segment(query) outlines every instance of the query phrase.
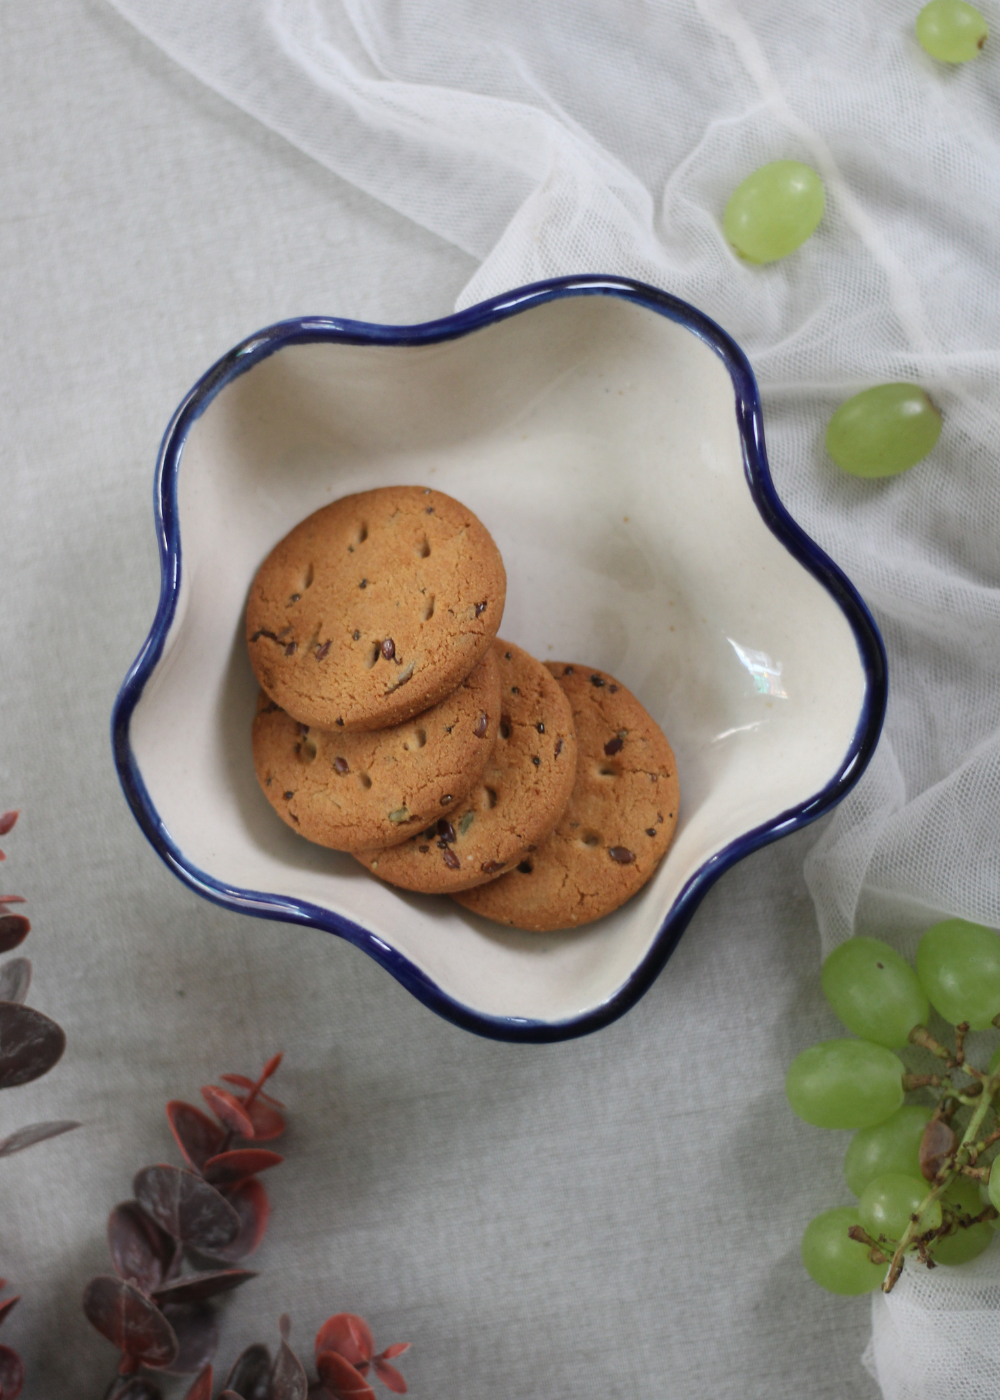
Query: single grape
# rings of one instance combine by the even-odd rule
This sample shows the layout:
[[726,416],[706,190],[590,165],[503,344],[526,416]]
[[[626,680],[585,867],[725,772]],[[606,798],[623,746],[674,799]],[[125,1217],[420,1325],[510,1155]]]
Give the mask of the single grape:
[[[871,1180],[861,1195],[858,1208],[862,1226],[875,1239],[894,1243],[899,1241],[909,1225],[911,1217],[932,1187],[920,1176],[913,1177],[900,1173],[886,1173]],[[942,1222],[941,1205],[935,1200],[928,1208],[921,1223],[921,1232],[937,1228]]]
[[966,1020],[973,1030],[985,1030],[1000,1011],[1000,938],[997,933],[983,926],[956,918],[937,923],[924,934],[918,946],[916,962],[918,978],[931,1003],[944,1019],[954,1025]]
[[986,42],[988,31],[985,19],[975,8],[961,0],[931,0],[918,14],[916,26],[918,40],[927,53],[935,59],[952,63],[961,63],[977,57]]
[[890,1048],[907,1045],[909,1031],[918,1024],[925,1024],[929,1015],[929,1004],[912,967],[888,945],[876,939],[855,937],[838,946],[827,958],[822,968],[822,988],[833,1010],[848,1029],[862,1038]]
[[920,1177],[919,1149],[924,1130],[932,1115],[931,1109],[920,1105],[905,1105],[883,1123],[858,1131],[849,1143],[844,1163],[844,1173],[847,1184],[853,1194],[860,1196],[870,1181],[881,1174],[896,1173]]
[[802,1237],[801,1260],[812,1279],[828,1291],[844,1295],[856,1295],[869,1292],[880,1286],[887,1272],[887,1266],[873,1264],[868,1257],[868,1246],[847,1236],[849,1228],[860,1223],[858,1210],[848,1207],[840,1207],[826,1211],[811,1221]]
[[[937,1241],[931,1246],[930,1253],[936,1263],[951,1266],[956,1266],[969,1261],[982,1252],[993,1241],[994,1233],[988,1221],[960,1229]],[[941,1197],[942,1205],[969,1217],[976,1217],[984,1206],[977,1186],[971,1179],[958,1177],[950,1185]]]
[[745,260],[755,263],[769,263],[785,257],[807,240],[822,219],[825,203],[824,188],[816,172],[802,162],[781,160],[764,165],[743,180],[730,197],[723,216],[724,233],[729,242]]
[[820,1127],[836,1129],[864,1128],[883,1122],[899,1108],[903,1101],[902,1078],[904,1067],[899,1058],[886,1048],[861,1040],[837,1039],[822,1042],[803,1051],[792,1062],[786,1076],[786,1094],[793,1111],[807,1122]]
[[941,415],[922,388],[909,383],[889,383],[874,386],[855,395],[841,404],[829,421],[825,438],[827,450],[840,467],[855,476],[873,478],[895,475],[915,465],[931,451],[940,436],[942,422]]

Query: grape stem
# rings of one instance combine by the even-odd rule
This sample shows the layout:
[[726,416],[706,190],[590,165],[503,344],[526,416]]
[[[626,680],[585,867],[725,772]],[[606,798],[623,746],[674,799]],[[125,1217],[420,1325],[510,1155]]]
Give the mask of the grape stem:
[[[946,1160],[930,1190],[913,1215],[894,1253],[882,1290],[886,1293],[891,1291],[902,1272],[905,1254],[921,1231],[919,1227],[926,1211],[943,1193],[970,1160],[978,1145],[978,1135],[994,1097],[1000,1088],[1000,1069],[995,1074],[982,1077],[981,1086],[982,1090],[969,1123],[954,1154]],[[923,1076],[911,1076],[915,1078],[928,1078]]]
[[963,1073],[977,1080],[981,1080],[984,1076],[981,1071],[965,1063],[964,1040],[970,1028],[968,1022],[961,1022],[956,1028],[956,1044],[954,1053],[931,1034],[925,1026],[917,1024],[910,1032],[908,1038],[910,1043],[926,1049],[944,1062],[948,1070],[958,1069]]
[[962,1165],[957,1168],[957,1173],[981,1182],[985,1182],[989,1180],[990,1174],[990,1168],[979,1168],[972,1165]]
[[855,1225],[848,1228],[848,1235],[851,1239],[868,1246],[868,1257],[873,1264],[887,1264],[891,1261],[882,1251],[879,1244],[859,1225]]

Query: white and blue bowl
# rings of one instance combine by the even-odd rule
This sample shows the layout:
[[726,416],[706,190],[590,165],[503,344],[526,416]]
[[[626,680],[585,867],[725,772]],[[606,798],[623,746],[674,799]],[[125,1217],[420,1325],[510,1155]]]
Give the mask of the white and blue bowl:
[[[210,368],[179,406],[164,437],[154,491],[163,585],[152,629],[117,698],[112,725],[115,760],[127,800],[156,852],[195,891],[231,909],[336,933],[366,951],[426,1005],[462,1027],[506,1040],[553,1041],[597,1030],[630,1009],[659,973],[707,889],[735,860],[827,812],[857,782],[878,740],[886,699],[886,658],[876,627],[853,586],[782,508],[768,473],[757,384],[741,350],[698,310],[652,287],[615,277],[579,276],[528,286],[428,325],[395,327],[321,318],[284,322],[250,337]],[[541,658],[577,662],[611,671],[633,690],[665,731],[675,751],[682,795],[676,836],[654,879],[624,908],[576,932],[536,935],[489,925],[445,898],[411,896],[377,882],[349,857],[308,844],[278,820],[256,785],[249,741],[257,687],[244,650],[243,613],[250,582],[269,549],[302,517],[346,493],[396,483],[431,484],[468,503],[492,532],[506,563],[509,593],[501,633]]]

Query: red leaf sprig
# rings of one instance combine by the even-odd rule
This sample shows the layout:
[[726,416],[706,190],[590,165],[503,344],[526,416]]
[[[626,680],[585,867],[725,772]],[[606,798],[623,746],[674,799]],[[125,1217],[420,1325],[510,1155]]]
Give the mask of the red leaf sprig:
[[370,1369],[391,1390],[397,1393],[407,1393],[406,1381],[400,1372],[388,1362],[408,1350],[409,1343],[392,1344],[383,1351],[375,1355],[373,1333],[364,1318],[346,1312],[331,1316],[323,1323],[315,1339],[316,1364],[320,1381],[332,1400],[374,1400],[375,1392],[365,1379]]
[[[287,1314],[279,1320],[280,1346],[274,1359],[266,1345],[258,1343],[247,1348],[232,1366],[217,1400],[368,1400],[376,1394],[364,1378],[370,1368],[395,1393],[406,1393],[408,1387],[401,1373],[388,1362],[408,1349],[409,1343],[394,1344],[376,1355],[370,1327],[363,1318],[342,1312],[327,1319],[318,1332],[315,1345],[319,1379],[310,1384],[306,1372],[289,1345],[291,1325]],[[186,1395],[184,1400],[211,1400],[212,1368],[206,1367]]]
[[[215,1119],[183,1100],[167,1103],[167,1120],[187,1166],[153,1165],[140,1169],[133,1181],[134,1198],[115,1207],[108,1220],[108,1242],[115,1274],[93,1277],[84,1291],[83,1307],[90,1323],[120,1350],[119,1379],[108,1400],[163,1400],[158,1387],[134,1374],[142,1367],[174,1375],[198,1374],[190,1395],[197,1400],[210,1400],[210,1363],[218,1344],[218,1331],[208,1300],[242,1285],[256,1275],[248,1269],[232,1267],[256,1249],[266,1229],[271,1207],[257,1174],[284,1161],[279,1153],[255,1145],[262,1135],[271,1141],[285,1129],[285,1120],[262,1088],[281,1063],[280,1053],[269,1060],[257,1081],[224,1075],[237,1086],[237,1093],[207,1085],[201,1091]],[[182,1273],[184,1260],[195,1264],[196,1272]]]
[[[31,1082],[48,1072],[60,1059],[66,1044],[65,1034],[55,1021],[25,1004],[31,980],[31,962],[26,957],[17,957],[0,964],[0,1089],[14,1087]],[[81,1125],[76,1121],[60,1120],[29,1124],[0,1139],[0,1158],[10,1156]],[[0,894],[0,953],[11,951],[22,943],[32,928],[24,915],[11,913],[11,905],[26,903],[23,896]],[[0,1400],[13,1400],[20,1394],[24,1380],[24,1368],[20,1356],[10,1347],[0,1345]],[[16,809],[0,813],[0,836],[5,836],[14,828],[19,814]],[[0,1301],[0,1323],[4,1320],[18,1301],[19,1295]],[[0,850],[0,861],[6,859],[5,851]],[[6,1287],[6,1282],[0,1279],[0,1291]]]

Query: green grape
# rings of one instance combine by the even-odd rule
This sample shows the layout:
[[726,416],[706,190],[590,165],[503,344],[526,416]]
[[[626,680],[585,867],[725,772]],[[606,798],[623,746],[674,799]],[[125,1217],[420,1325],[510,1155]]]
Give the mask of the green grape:
[[[919,1176],[911,1176],[900,1173],[885,1173],[870,1181],[861,1195],[858,1208],[862,1226],[876,1240],[898,1242],[907,1229],[912,1215],[931,1190],[929,1183]],[[938,1201],[934,1201],[928,1208],[921,1223],[921,1232],[936,1228],[942,1223],[942,1210]]]
[[912,967],[888,945],[876,939],[855,937],[838,946],[827,958],[822,968],[822,988],[833,1010],[848,1029],[862,1038],[890,1048],[907,1045],[909,1031],[918,1024],[925,1024],[929,1015],[929,1004]]
[[825,204],[824,189],[818,175],[808,166],[797,161],[781,160],[764,165],[743,180],[730,197],[723,216],[724,233],[729,242],[745,260],[755,263],[769,263],[782,258],[796,249],[809,238],[821,220]]
[[860,1040],[837,1039],[819,1043],[801,1052],[790,1065],[786,1078],[786,1094],[793,1111],[807,1122],[816,1126],[834,1129],[864,1128],[883,1122],[899,1108],[903,1101],[902,1078],[904,1067],[899,1058],[886,1048]]
[[804,1266],[813,1280],[830,1292],[845,1295],[856,1295],[869,1292],[880,1286],[887,1272],[887,1266],[873,1264],[868,1257],[868,1246],[847,1236],[849,1228],[860,1223],[858,1210],[850,1207],[840,1207],[825,1211],[810,1222],[802,1238],[801,1255]]
[[[989,1222],[983,1222],[959,1230],[937,1241],[931,1246],[930,1253],[936,1263],[949,1266],[956,1266],[969,1261],[985,1250],[992,1241],[994,1233]],[[959,1211],[964,1215],[974,1217],[981,1212],[983,1205],[977,1185],[968,1178],[958,1177],[949,1186],[941,1198],[943,1206]]]
[[920,1177],[919,1149],[924,1130],[932,1115],[931,1109],[920,1105],[905,1105],[883,1123],[857,1132],[849,1144],[844,1163],[844,1173],[847,1184],[853,1194],[860,1196],[871,1180],[882,1174],[896,1173]]
[[1000,936],[986,927],[956,918],[937,923],[923,935],[917,950],[917,975],[932,1004],[945,1020],[954,1025],[966,1020],[973,1030],[985,1030],[1000,1011]]
[[976,57],[986,42],[988,30],[984,17],[974,8],[961,0],[932,0],[919,13],[916,23],[916,31],[919,42],[929,55],[936,59],[952,63],[961,63]]
[[941,415],[922,388],[909,383],[886,383],[862,391],[840,405],[829,421],[825,439],[827,451],[838,465],[855,476],[873,478],[895,475],[915,465],[931,451],[940,436],[942,422]]

